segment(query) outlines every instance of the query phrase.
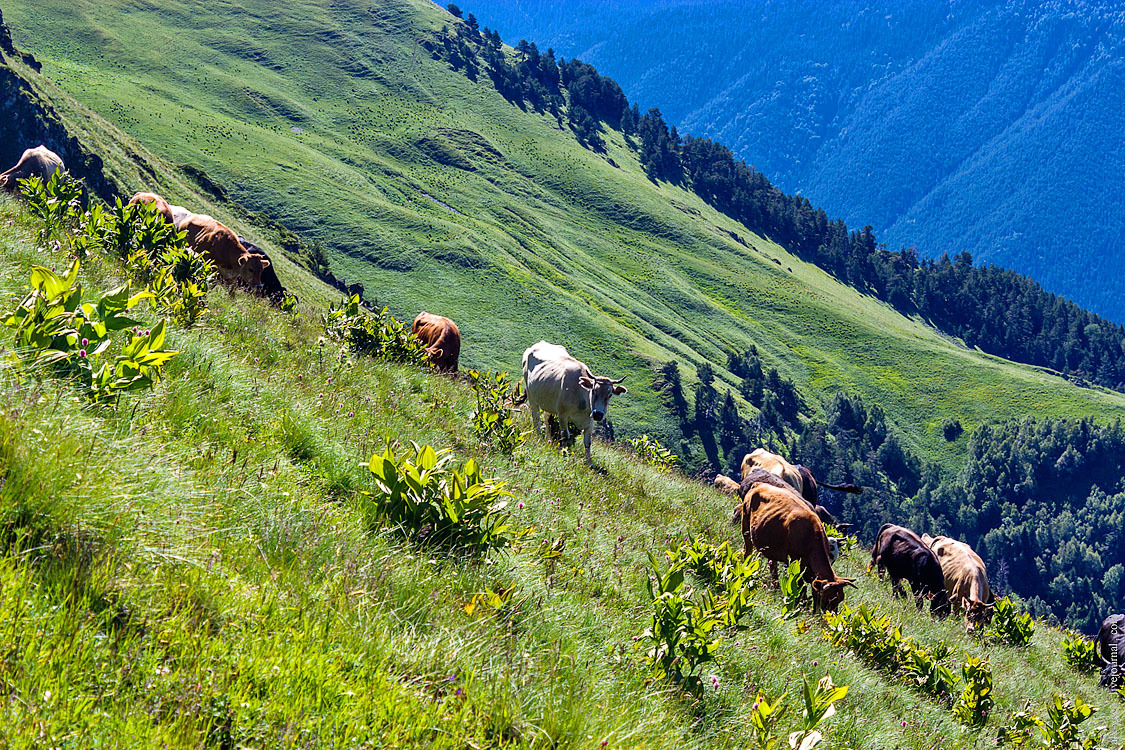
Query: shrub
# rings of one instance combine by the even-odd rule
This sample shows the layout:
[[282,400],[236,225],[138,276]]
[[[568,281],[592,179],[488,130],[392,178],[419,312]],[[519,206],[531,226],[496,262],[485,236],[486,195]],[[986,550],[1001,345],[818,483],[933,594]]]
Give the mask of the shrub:
[[484,373],[474,370],[468,372],[476,403],[473,419],[474,432],[481,441],[504,454],[509,455],[526,440],[527,434],[518,429],[515,406],[523,401],[520,383],[513,386],[507,373]]
[[[711,660],[721,638],[715,632],[718,628],[736,626],[749,607],[753,577],[759,569],[760,559],[745,559],[731,551],[727,543],[715,548],[700,538],[689,544],[681,544],[665,553],[670,565],[665,572],[653,554],[649,554],[651,570],[647,584],[653,607],[651,625],[640,637],[652,643],[645,654],[645,660],[658,679],[669,679],[691,692],[699,692],[704,686],[697,669]],[[707,589],[701,596],[693,597],[690,590],[685,591],[685,574],[687,570],[702,571],[702,579]]]
[[631,439],[627,441],[639,458],[645,462],[661,470],[669,471],[675,467],[679,457],[667,449],[656,439],[644,434],[639,438]]
[[340,342],[351,351],[386,360],[408,364],[425,365],[427,361],[424,345],[414,336],[409,324],[397,321],[387,311],[386,307],[374,314],[366,311],[358,294],[353,294],[337,308],[330,307],[328,313],[323,319],[327,336]]
[[822,736],[819,727],[823,721],[834,715],[836,711],[834,704],[845,697],[848,691],[848,686],[835,686],[829,675],[822,678],[814,688],[803,674],[802,696],[804,700],[803,718],[800,729],[790,734],[788,739],[791,747],[797,750],[809,750],[821,742]]
[[1016,647],[1023,647],[1029,643],[1034,631],[1034,622],[1032,616],[1028,613],[1019,611],[1009,597],[1002,597],[995,600],[992,623],[991,627],[986,631],[986,636]]
[[1012,715],[1008,724],[999,729],[997,739],[999,745],[1010,743],[1019,746],[1031,746],[1033,732],[1038,731],[1040,741],[1038,747],[1054,750],[1093,750],[1098,747],[1105,727],[1097,727],[1088,737],[1083,737],[1079,727],[1095,713],[1096,709],[1077,696],[1072,700],[1064,700],[1060,694],[1053,694],[1053,704],[1049,705],[1046,719],[1029,713],[1030,701],[1025,704],[1025,710]]
[[45,241],[53,237],[62,238],[82,213],[82,187],[80,181],[73,178],[67,173],[55,171],[46,183],[37,174],[20,180],[19,185],[22,194],[27,199],[29,212],[40,221],[40,240]]
[[985,725],[993,704],[992,691],[992,675],[990,665],[976,657],[969,657],[962,667],[962,675],[965,686],[959,698],[953,707],[953,712],[960,723],[970,727],[980,727]]
[[783,599],[783,617],[788,618],[798,614],[802,606],[810,600],[810,593],[808,585],[805,581],[800,561],[795,560],[790,562],[785,571],[779,575],[779,586]]
[[151,388],[160,378],[163,366],[178,352],[163,350],[165,324],[163,319],[142,333],[134,333],[110,362],[105,355],[113,344],[112,333],[132,327],[136,331],[147,325],[126,315],[142,300],[154,296],[149,290],[132,296],[127,285],[108,292],[95,303],[82,302],[82,287],[77,281],[80,261],[75,259],[64,278],[47,269],[36,265],[31,272],[32,290],[3,324],[16,329],[14,356],[25,369],[45,367],[60,375],[70,375],[81,385],[87,398],[94,402],[114,402],[123,392]]
[[942,425],[942,434],[947,441],[951,441],[955,440],[964,433],[964,428],[958,419],[954,418],[949,418],[944,421]]
[[505,488],[507,483],[483,478],[475,461],[469,458],[459,469],[453,466],[453,457],[448,449],[435,451],[432,447],[411,443],[411,448],[398,456],[389,441],[383,454],[373,454],[369,461],[361,464],[370,470],[378,490],[361,494],[374,500],[379,521],[398,527],[409,538],[475,554],[506,547],[519,535],[504,510],[511,495]]
[[1065,636],[1061,643],[1067,664],[1080,672],[1098,672],[1102,666],[1102,662],[1097,653],[1097,646],[1096,642],[1088,640],[1077,634],[1072,634]]

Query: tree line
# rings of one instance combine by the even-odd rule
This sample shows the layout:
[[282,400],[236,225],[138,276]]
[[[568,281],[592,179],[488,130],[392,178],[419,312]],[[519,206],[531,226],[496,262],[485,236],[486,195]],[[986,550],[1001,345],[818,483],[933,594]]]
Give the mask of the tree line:
[[497,31],[479,27],[475,17],[451,6],[456,22],[426,44],[432,53],[474,79],[484,71],[501,94],[515,105],[551,114],[584,145],[598,151],[604,149],[603,127],[619,130],[636,150],[647,174],[653,181],[668,181],[692,190],[712,206],[864,293],[871,294],[909,315],[919,315],[943,333],[962,339],[966,345],[1015,361],[1048,368],[1081,385],[1094,384],[1125,392],[1125,328],[1046,290],[1029,277],[991,265],[977,266],[967,251],[924,260],[911,248],[891,252],[877,241],[871,226],[851,231],[841,219],[832,219],[802,196],[787,195],[724,146],[709,139],[681,136],[655,108],[641,114],[636,103],[631,104],[617,83],[582,61],[557,59],[553,50],[542,52],[532,43],[520,41],[513,54],[507,54]]

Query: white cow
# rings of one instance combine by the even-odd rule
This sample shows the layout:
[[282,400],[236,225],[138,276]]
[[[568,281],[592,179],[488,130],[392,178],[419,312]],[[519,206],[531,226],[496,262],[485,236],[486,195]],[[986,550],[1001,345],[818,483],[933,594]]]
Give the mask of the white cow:
[[625,380],[594,376],[585,364],[572,357],[564,347],[541,341],[525,350],[523,357],[523,367],[527,398],[536,432],[542,434],[539,411],[557,415],[566,441],[570,436],[569,424],[573,422],[583,433],[586,461],[591,464],[591,445],[594,422],[604,420],[610,397],[628,392],[620,383]]

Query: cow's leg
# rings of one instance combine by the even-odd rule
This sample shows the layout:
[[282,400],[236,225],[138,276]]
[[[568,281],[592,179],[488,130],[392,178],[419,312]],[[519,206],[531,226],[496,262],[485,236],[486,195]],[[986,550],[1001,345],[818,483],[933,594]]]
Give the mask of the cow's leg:
[[540,409],[534,405],[529,405],[530,409],[534,428],[538,436],[542,436],[542,431],[540,417]]
[[905,596],[905,591],[902,585],[901,579],[891,574],[892,593],[895,598]]
[[593,427],[591,426],[586,427],[583,432],[583,436],[586,460],[589,465],[592,465],[591,447]]

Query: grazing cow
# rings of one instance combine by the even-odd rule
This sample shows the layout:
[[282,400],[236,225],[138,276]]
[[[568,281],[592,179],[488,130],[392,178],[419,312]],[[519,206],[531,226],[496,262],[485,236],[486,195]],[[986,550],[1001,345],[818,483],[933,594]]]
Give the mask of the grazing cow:
[[918,609],[922,608],[924,596],[931,599],[931,614],[944,617],[950,613],[950,606],[945,587],[944,574],[938,557],[913,530],[893,524],[884,524],[879,531],[872,553],[871,566],[880,572],[884,570],[890,575],[893,595],[902,597],[905,593],[901,582],[904,578],[910,583]]
[[854,584],[854,578],[838,578],[832,569],[828,540],[820,520],[797,493],[789,486],[779,487],[767,481],[743,481],[743,499],[736,509],[731,524],[741,523],[746,555],[756,548],[769,562],[771,574],[777,578],[777,563],[799,560],[804,570],[805,580],[810,582],[815,604],[820,608],[835,612],[844,599],[844,587]]
[[288,291],[281,283],[276,273],[275,267],[267,252],[242,236],[238,236],[239,243],[252,254],[260,256],[270,264],[264,267],[261,279],[261,293],[275,303],[279,303]]
[[[770,472],[760,469],[754,469],[748,476],[748,482],[761,482],[784,489],[793,490],[791,486]],[[732,495],[739,495],[740,485],[732,479],[719,473],[713,481],[715,488]],[[836,524],[836,519],[822,506],[818,505],[812,508],[822,523]],[[838,559],[840,552],[839,537],[828,536],[828,540],[830,555],[830,559],[833,563]],[[850,524],[839,524],[840,531],[846,531]],[[808,505],[807,501],[800,499]]]
[[15,166],[0,174],[0,187],[10,192],[18,191],[19,187],[18,180],[27,178],[34,175],[39,177],[46,183],[56,171],[64,171],[65,167],[61,158],[43,145],[39,146],[25,150]]
[[456,373],[458,369],[461,341],[459,329],[453,321],[448,318],[422,311],[413,322],[413,335],[425,345],[426,354],[433,368],[439,372]]
[[[808,469],[802,466],[790,464],[779,456],[767,452],[758,448],[754,453],[746,454],[741,465],[742,476],[744,481],[754,473],[767,473],[784,482],[790,487],[800,492],[804,501],[816,512],[822,523],[832,524],[840,533],[845,533],[851,528],[851,524],[838,522],[828,509],[809,499],[803,488],[811,487],[811,495],[816,498],[816,483]],[[723,475],[717,475],[714,481],[716,488],[731,494],[737,494],[738,485],[731,479]],[[769,456],[778,461],[763,461],[761,466],[757,460],[764,456]],[[857,492],[862,491],[854,485],[846,485],[842,487],[853,488]],[[808,474],[809,482],[804,481],[801,471]],[[795,484],[788,478],[794,478],[799,484]],[[792,467],[791,472],[785,467]]]
[[254,289],[260,288],[263,271],[271,265],[268,260],[245,249],[238,240],[237,236],[232,230],[208,216],[192,214],[185,218],[177,228],[186,233],[187,243],[206,255],[213,263],[223,279],[228,282],[239,281]]
[[154,193],[142,192],[137,192],[129,201],[129,205],[140,204],[151,204],[162,217],[168,225],[175,227],[175,223],[173,213],[170,204],[162,197]]
[[971,631],[992,621],[994,596],[989,586],[985,563],[968,544],[945,536],[932,537],[925,533],[921,539],[937,556],[942,568],[946,592],[953,610],[964,610],[966,630]]
[[[173,223],[177,230],[181,229],[182,225],[186,218],[193,215],[191,211],[182,206],[174,205],[169,205],[173,218]],[[199,214],[201,216],[205,216],[207,215]]]
[[763,448],[759,448],[751,453],[745,455],[741,465],[743,479],[755,468],[763,469],[780,477],[796,489],[807,502],[814,507],[818,504],[817,485],[853,494],[861,494],[863,489],[853,484],[835,485],[816,480],[807,467],[792,464],[782,457]]
[[1101,674],[1099,685],[1115,690],[1125,685],[1125,615],[1121,614],[1109,615],[1102,623],[1099,632],[1097,641],[1104,667]]
[[572,357],[564,347],[541,341],[525,350],[523,357],[523,369],[527,398],[536,432],[542,434],[539,409],[558,416],[565,441],[570,438],[570,423],[575,424],[583,433],[586,461],[592,464],[591,445],[594,422],[604,420],[610,398],[627,392],[626,388],[620,384],[625,378],[615,379],[594,375],[585,364]]

